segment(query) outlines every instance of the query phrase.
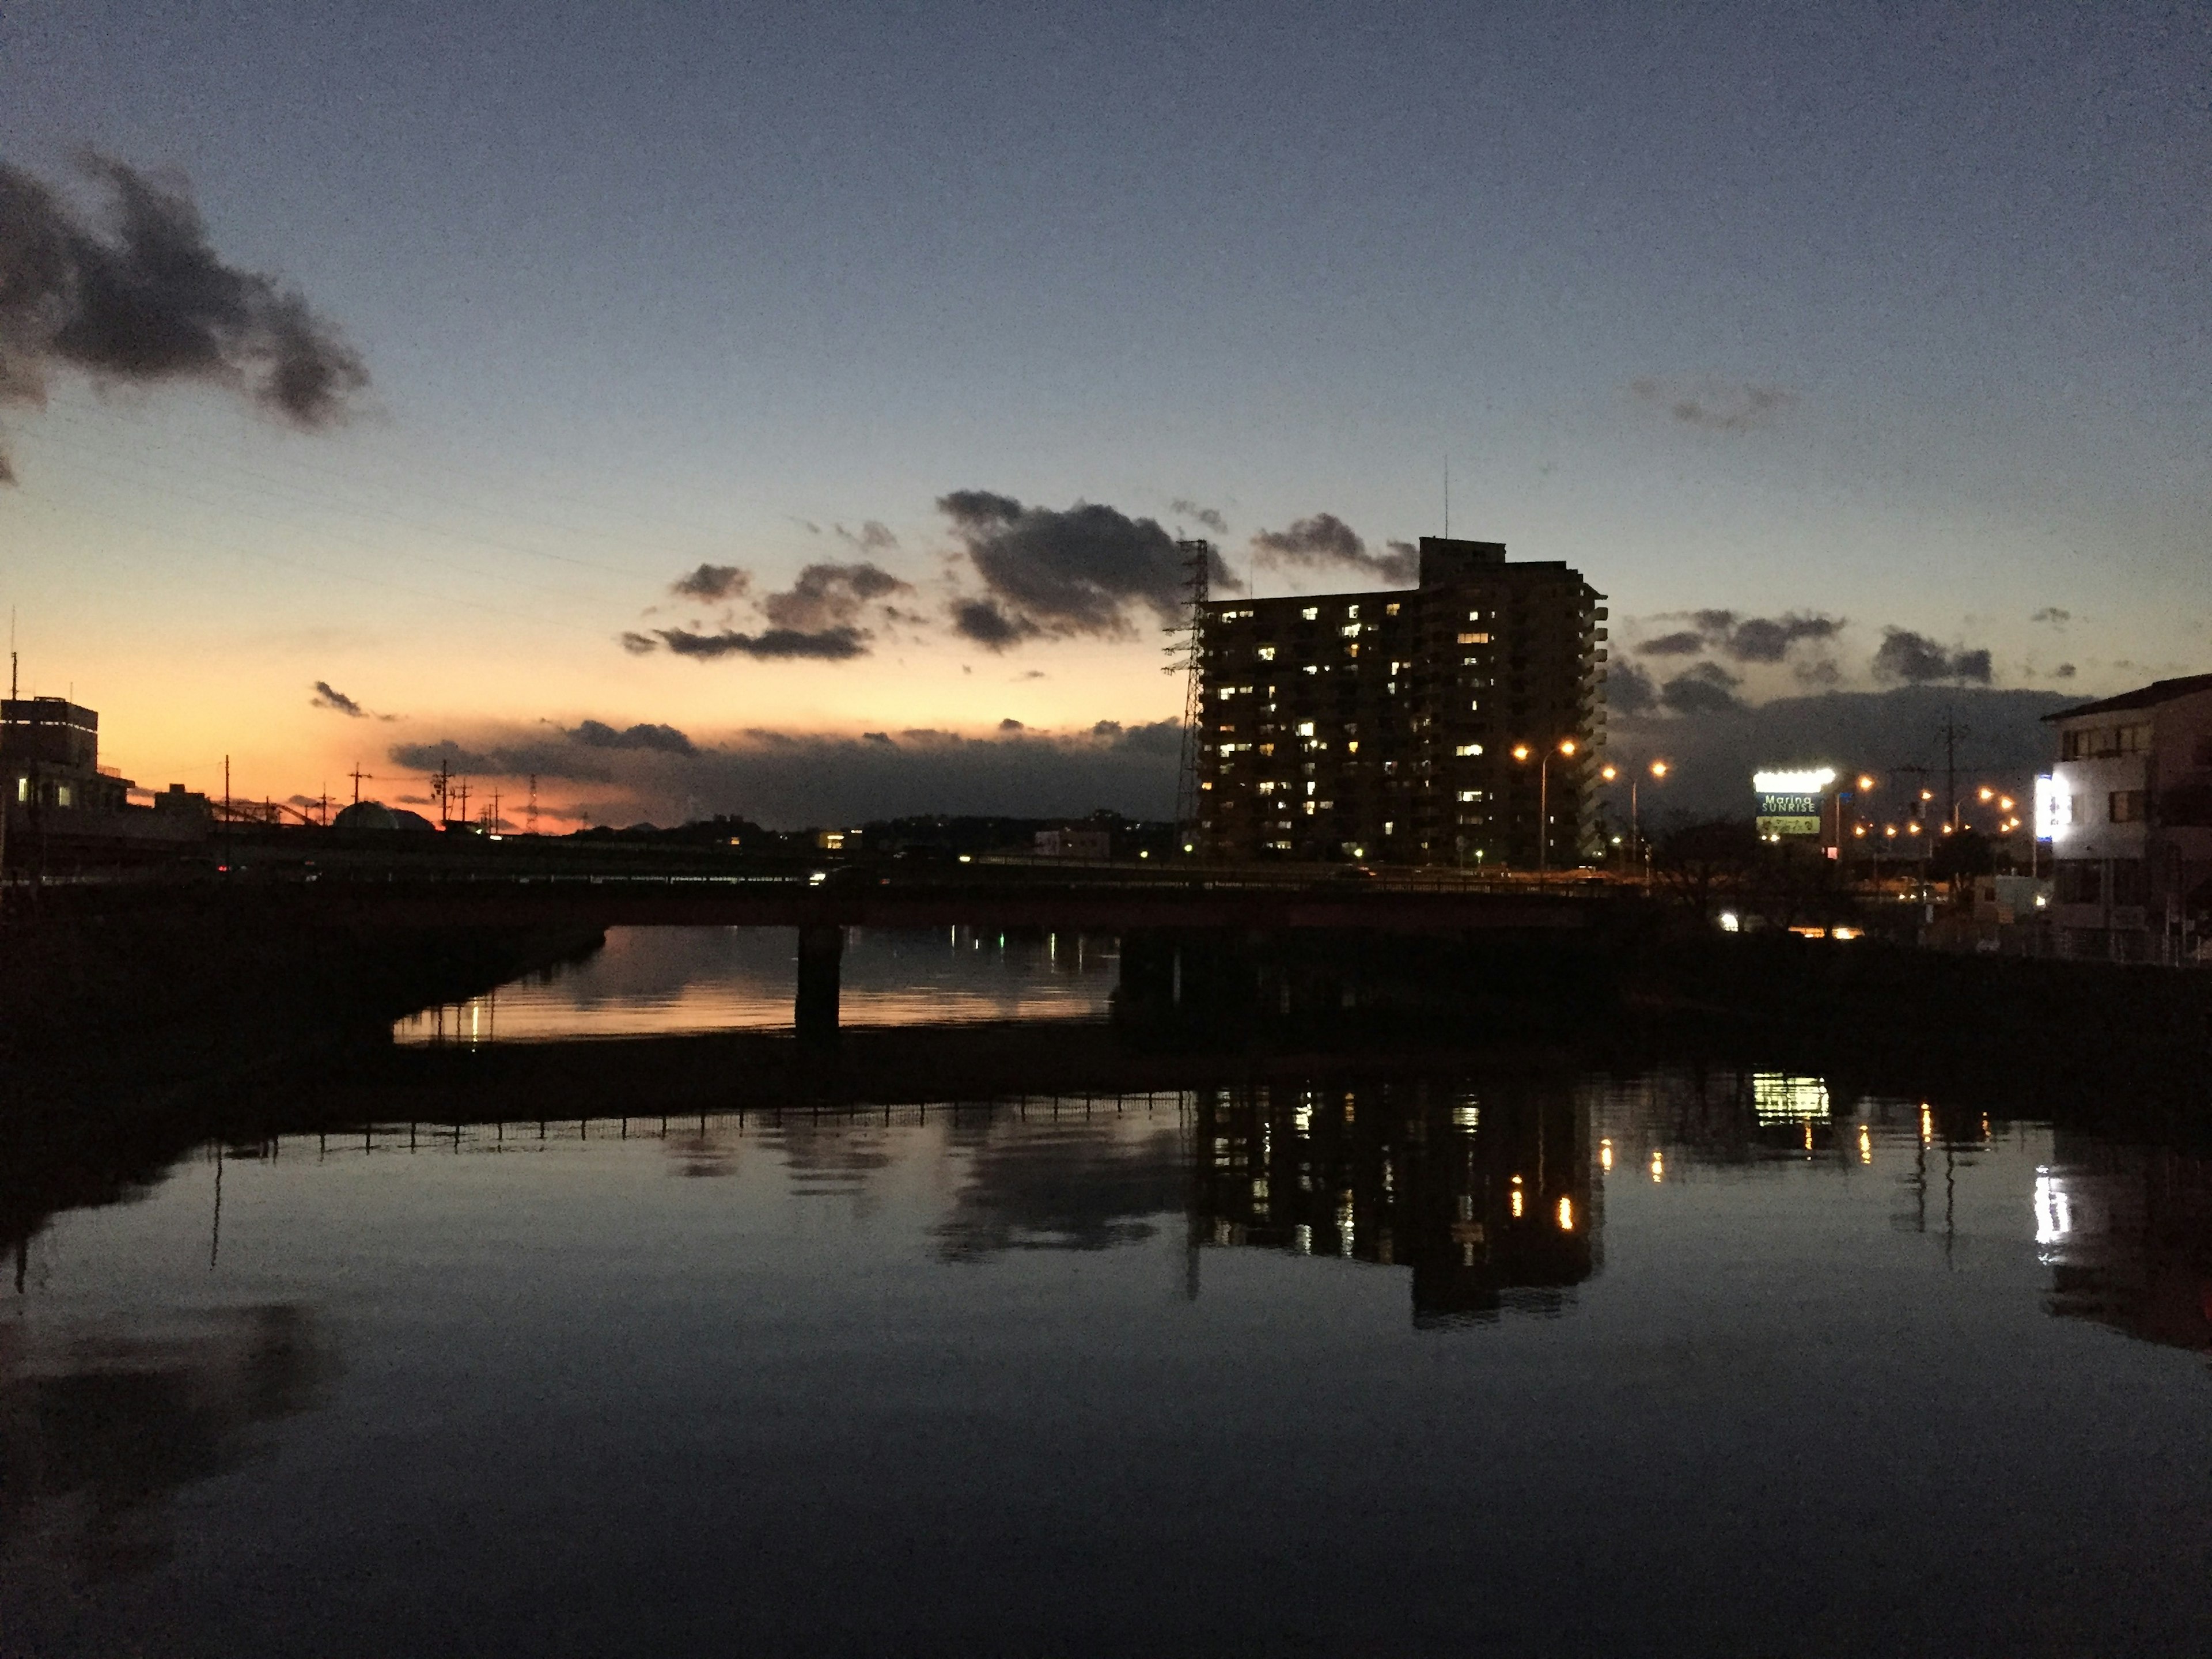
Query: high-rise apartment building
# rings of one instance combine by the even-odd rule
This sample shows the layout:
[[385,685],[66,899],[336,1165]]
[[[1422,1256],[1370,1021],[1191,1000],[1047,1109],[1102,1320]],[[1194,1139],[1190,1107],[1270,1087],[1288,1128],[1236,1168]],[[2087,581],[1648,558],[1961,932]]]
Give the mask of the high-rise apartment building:
[[1419,586],[1405,590],[1212,602],[1202,611],[1203,738],[1200,755],[1199,843],[1208,856],[1228,859],[1355,860],[1454,866],[1574,866],[1596,852],[1590,805],[1595,751],[1603,745],[1604,599],[1562,562],[1507,562],[1504,544],[1426,537],[1419,544]]

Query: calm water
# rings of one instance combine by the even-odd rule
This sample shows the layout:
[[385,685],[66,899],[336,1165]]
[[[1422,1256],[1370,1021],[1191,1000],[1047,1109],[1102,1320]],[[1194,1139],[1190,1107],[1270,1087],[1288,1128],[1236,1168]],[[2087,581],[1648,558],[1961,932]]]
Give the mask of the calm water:
[[[1379,1078],[1352,1069],[1139,1097],[661,1119],[647,1098],[586,1123],[369,1130],[188,1152],[125,1201],[60,1209],[30,1235],[0,1328],[0,1652],[186,1655],[594,1654],[1331,1655],[1424,1653],[2203,1654],[2212,1644],[2212,1164],[2197,1156],[1747,1069],[1598,1077],[1565,1063],[1499,1062]],[[610,950],[579,1008],[622,1003],[624,952]],[[1054,968],[976,963],[963,991]],[[694,964],[657,980],[742,995]]]
[[[591,957],[465,1003],[433,1009],[400,1023],[393,1035],[406,1043],[643,1035],[792,1025],[796,981],[795,929],[699,928],[611,928],[604,948]],[[854,1025],[1094,1017],[1104,1013],[1119,965],[1115,939],[1073,933],[1009,933],[963,927],[938,930],[849,930],[842,969],[841,1012],[843,1023]]]

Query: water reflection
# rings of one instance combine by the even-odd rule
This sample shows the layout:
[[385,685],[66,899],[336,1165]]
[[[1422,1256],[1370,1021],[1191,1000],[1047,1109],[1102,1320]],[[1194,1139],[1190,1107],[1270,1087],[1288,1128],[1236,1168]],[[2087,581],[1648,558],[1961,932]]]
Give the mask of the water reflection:
[[[57,1154],[0,1170],[27,1266],[0,1329],[0,1617],[16,1646],[93,1652],[686,1651],[1293,1651],[1308,1632],[1349,1650],[1650,1651],[1651,1607],[1666,1606],[1702,1651],[1761,1651],[1778,1627],[1817,1633],[1805,1650],[1887,1651],[1898,1644],[1836,1582],[1886,1583],[1881,1618],[1907,1621],[1929,1652],[2085,1651],[2128,1584],[2127,1650],[2191,1650],[2212,1504],[2186,1458],[2211,1407],[2212,1166],[2202,1150],[1990,1118],[1979,1107],[1778,1068],[1711,1066],[1594,1072],[1565,1055],[1420,1062],[1215,1062],[1179,1088],[915,1103],[624,1116],[281,1135],[216,1160],[111,1139],[96,1181]],[[1286,1551],[1246,1514],[1359,1516],[1322,1551]],[[702,1537],[725,1540],[739,1576],[665,1571]]]
[[[396,1024],[394,1040],[409,1044],[662,1035],[792,1025],[796,981],[795,929],[722,927],[610,928],[603,949],[463,1003],[428,1009]],[[1113,938],[1036,930],[849,930],[842,969],[842,1018],[857,1025],[1102,1017],[1118,972],[1118,949]]]
[[2051,1270],[2049,1310],[2058,1316],[2093,1321],[2145,1340],[2212,1353],[2212,1162],[2171,1148],[2112,1141],[2062,1129],[2053,1136],[2051,1163],[2037,1170],[2033,1208],[2040,1258]]
[[23,1553],[71,1564],[94,1580],[142,1572],[167,1562],[175,1551],[167,1501],[185,1487],[235,1469],[270,1443],[254,1431],[313,1407],[333,1367],[309,1310],[281,1304],[50,1328],[39,1324],[0,1326],[0,1559]]
[[1568,1079],[1504,1079],[1267,1085],[1203,1096],[1197,1117],[1192,1237],[1199,1246],[1255,1247],[1409,1267],[1413,1323],[1424,1327],[1495,1320],[1503,1310],[1557,1315],[1575,1287],[1598,1271],[1604,1209],[1591,1155],[1590,1108]]

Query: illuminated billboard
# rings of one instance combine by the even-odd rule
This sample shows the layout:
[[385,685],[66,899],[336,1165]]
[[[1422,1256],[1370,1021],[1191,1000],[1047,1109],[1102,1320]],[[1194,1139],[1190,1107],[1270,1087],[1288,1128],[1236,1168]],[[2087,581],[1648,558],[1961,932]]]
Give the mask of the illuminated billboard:
[[1762,839],[1774,840],[1784,837],[1819,837],[1823,830],[1824,793],[1838,776],[1832,769],[1787,771],[1765,770],[1754,774],[1753,782],[1759,801],[1756,829]]
[[2072,823],[2071,798],[2060,792],[2057,779],[2050,775],[2038,775],[2034,781],[2033,822],[2035,836],[2039,841],[2053,841]]

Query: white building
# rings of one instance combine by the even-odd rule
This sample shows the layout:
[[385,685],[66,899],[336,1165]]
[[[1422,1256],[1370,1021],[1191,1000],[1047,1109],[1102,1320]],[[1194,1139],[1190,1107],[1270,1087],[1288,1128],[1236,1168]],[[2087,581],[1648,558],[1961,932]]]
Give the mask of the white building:
[[2197,956],[2199,941],[2212,940],[2212,673],[2166,681],[2044,718],[2057,730],[2060,755],[2049,781],[2039,780],[2038,834],[2051,842],[2055,862],[2051,916],[2063,954],[2127,961],[2177,962]]

